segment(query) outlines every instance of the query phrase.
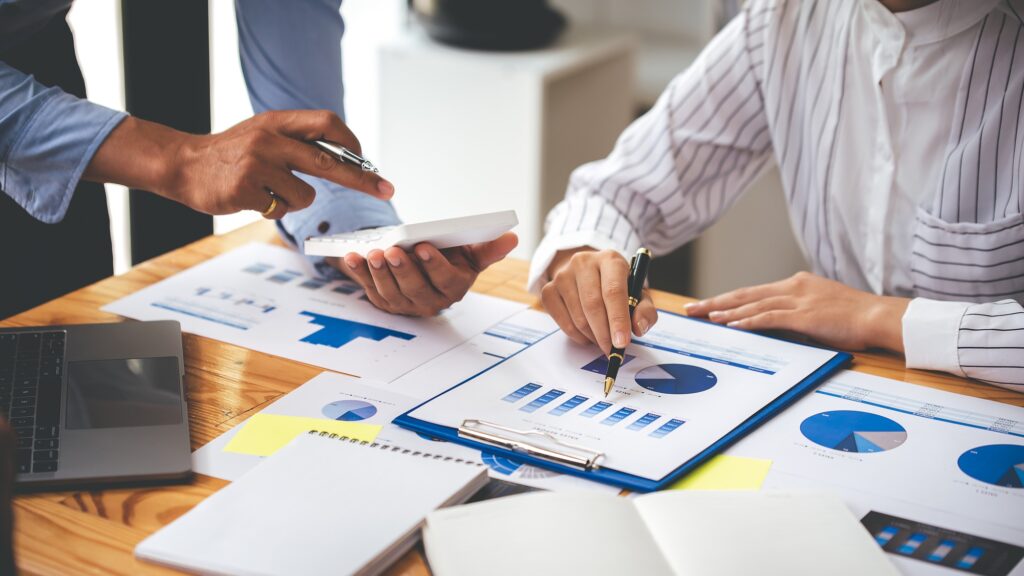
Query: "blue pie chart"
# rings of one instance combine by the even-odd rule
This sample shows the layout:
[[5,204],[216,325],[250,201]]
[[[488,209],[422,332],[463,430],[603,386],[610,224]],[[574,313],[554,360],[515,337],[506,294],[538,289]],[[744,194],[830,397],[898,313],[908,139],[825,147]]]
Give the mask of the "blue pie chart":
[[1024,488],[1024,446],[1008,444],[984,445],[964,452],[959,458],[957,464],[962,471],[973,479],[986,483],[1007,488]]
[[882,452],[901,446],[908,438],[907,432],[900,424],[886,417],[868,412],[845,410],[818,413],[807,418],[800,424],[800,431],[809,440],[821,446],[839,451],[855,453],[873,453]]
[[666,394],[691,394],[705,391],[713,387],[717,382],[717,376],[709,370],[696,366],[684,364],[661,364],[647,367],[639,371],[635,377],[636,384],[644,388],[656,392]]
[[364,401],[358,400],[340,400],[328,404],[323,407],[322,411],[325,416],[332,419],[342,421],[359,421],[367,419],[371,417],[377,413],[377,409],[374,405]]

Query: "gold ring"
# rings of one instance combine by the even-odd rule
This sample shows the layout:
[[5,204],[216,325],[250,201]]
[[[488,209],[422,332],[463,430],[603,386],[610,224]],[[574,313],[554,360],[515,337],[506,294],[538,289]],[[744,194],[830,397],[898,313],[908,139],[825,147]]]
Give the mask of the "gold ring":
[[638,305],[639,301],[634,297],[630,296],[628,299],[628,304],[630,307],[634,307]]
[[278,199],[273,193],[269,194],[270,198],[270,203],[268,207],[263,211],[261,213],[263,217],[269,217],[276,209],[278,205]]
[[613,359],[614,358],[618,358],[618,359],[621,363],[624,359],[622,355],[617,353],[613,353],[609,355],[609,360]]

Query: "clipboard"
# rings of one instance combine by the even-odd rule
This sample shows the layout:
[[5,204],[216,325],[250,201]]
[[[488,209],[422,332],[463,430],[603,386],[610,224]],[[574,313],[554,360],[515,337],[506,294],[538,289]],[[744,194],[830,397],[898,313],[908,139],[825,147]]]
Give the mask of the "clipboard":
[[[436,439],[453,442],[512,460],[638,492],[648,492],[662,489],[694,470],[709,459],[746,435],[825,381],[829,377],[852,361],[852,354],[836,351],[831,359],[706,448],[659,479],[652,479],[601,466],[604,454],[595,448],[565,442],[540,431],[515,429],[467,416],[458,427],[445,426],[414,418],[410,414],[422,406],[494,369],[550,336],[550,334],[399,416],[392,422],[399,426]],[[708,321],[660,310],[658,314],[668,314],[697,322]],[[728,327],[715,324],[720,328],[732,330]],[[770,336],[763,337],[789,341]]]

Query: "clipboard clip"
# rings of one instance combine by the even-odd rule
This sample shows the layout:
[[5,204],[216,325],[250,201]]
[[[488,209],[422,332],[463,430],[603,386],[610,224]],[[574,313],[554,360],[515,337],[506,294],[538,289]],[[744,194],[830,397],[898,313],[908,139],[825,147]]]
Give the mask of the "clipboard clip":
[[519,430],[476,419],[465,419],[458,429],[459,436],[490,444],[547,460],[581,468],[587,471],[599,468],[599,461],[605,457],[604,453],[563,441],[547,433],[535,430]]

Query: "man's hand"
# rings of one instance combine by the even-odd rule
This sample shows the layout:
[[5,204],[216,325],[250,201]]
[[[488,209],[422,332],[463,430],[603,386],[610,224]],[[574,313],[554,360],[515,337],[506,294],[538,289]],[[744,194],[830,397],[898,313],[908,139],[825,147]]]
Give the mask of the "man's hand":
[[462,299],[482,270],[505,257],[519,243],[515,233],[507,233],[490,242],[440,250],[427,243],[418,244],[410,254],[395,246],[385,251],[376,250],[369,253],[365,259],[353,252],[342,259],[328,257],[327,262],[347,275],[361,285],[371,303],[380,309],[392,313],[414,316],[433,316]]
[[903,353],[902,320],[910,299],[875,295],[854,289],[841,283],[805,272],[800,272],[789,278],[778,282],[739,289],[686,306],[687,315],[707,318],[714,322],[746,330],[787,330],[805,335],[828,346],[846,350],[861,350],[869,348],[883,348]]
[[578,343],[594,342],[607,354],[614,347],[624,348],[630,342],[630,331],[641,337],[656,323],[658,315],[649,293],[646,289],[630,323],[628,299],[629,264],[622,255],[613,250],[595,251],[589,247],[575,250],[558,252],[548,269],[548,277],[552,279],[542,288],[542,301],[545,308],[570,339]]
[[208,135],[187,134],[161,125],[129,117],[113,130],[92,159],[83,177],[89,180],[117,183],[148,190],[208,214],[225,214],[245,210],[266,211],[271,204],[271,192],[277,197],[276,209],[264,216],[276,220],[291,211],[300,210],[310,205],[315,197],[314,189],[291,172],[295,171],[323,178],[382,199],[389,199],[395,190],[391,184],[374,173],[341,162],[309,143],[318,139],[339,143],[359,154],[361,150],[358,140],[336,114],[328,111],[299,111],[267,112],[246,120],[221,133]]

